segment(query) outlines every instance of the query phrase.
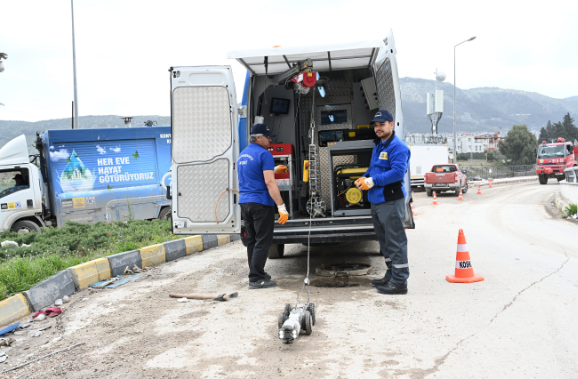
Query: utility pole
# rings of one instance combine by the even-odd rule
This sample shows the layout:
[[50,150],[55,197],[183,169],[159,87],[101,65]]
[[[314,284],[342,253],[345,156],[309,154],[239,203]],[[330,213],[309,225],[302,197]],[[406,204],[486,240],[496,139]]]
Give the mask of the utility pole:
[[72,25],[72,35],[73,57],[73,66],[74,88],[74,117],[73,115],[74,123],[74,129],[78,129],[78,111],[77,88],[76,66],[75,47],[75,42],[74,19],[73,0],[71,0]]
[[[473,40],[477,37],[474,36],[469,39],[462,42],[454,46],[454,84],[453,82],[454,88],[453,110],[453,122],[454,126],[453,130],[454,136],[454,148],[455,150],[457,145],[456,138],[456,98],[455,100],[456,94],[456,62],[455,55],[456,47],[466,42],[468,42]],[[454,163],[457,163],[457,158],[455,158]]]

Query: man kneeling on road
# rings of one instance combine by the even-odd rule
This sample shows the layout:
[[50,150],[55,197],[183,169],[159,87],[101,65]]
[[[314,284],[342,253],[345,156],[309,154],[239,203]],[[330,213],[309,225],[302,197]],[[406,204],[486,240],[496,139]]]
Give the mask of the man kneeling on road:
[[373,224],[387,268],[385,275],[382,279],[371,281],[380,293],[387,294],[408,294],[407,281],[409,274],[407,251],[407,239],[403,222],[405,210],[405,203],[404,199],[406,195],[403,183],[410,156],[410,151],[408,147],[400,138],[395,135],[393,117],[391,113],[385,110],[380,110],[375,115],[371,123],[377,136],[369,168],[362,178],[358,179],[355,183],[359,190],[368,190],[368,198],[371,205]]
[[239,201],[246,230],[247,250],[248,263],[250,271],[249,276],[249,289],[276,287],[276,283],[271,281],[271,277],[264,270],[273,237],[274,225],[274,208],[276,204],[280,215],[278,220],[280,224],[285,224],[289,217],[274,176],[274,173],[287,172],[287,166],[275,167],[273,156],[268,150],[273,135],[266,124],[257,124],[251,129],[250,145],[241,152],[237,161],[240,196]]

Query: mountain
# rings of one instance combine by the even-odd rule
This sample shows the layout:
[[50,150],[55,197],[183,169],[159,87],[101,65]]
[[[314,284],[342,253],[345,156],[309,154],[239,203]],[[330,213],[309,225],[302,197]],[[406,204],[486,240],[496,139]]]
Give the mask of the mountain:
[[578,102],[578,96],[573,96],[571,97],[566,98],[563,100],[567,100],[574,101]]
[[[32,122],[4,120],[0,120],[0,147],[17,136],[25,133],[30,151],[36,151],[31,146],[35,139],[37,130],[41,132],[51,129],[71,129],[71,118],[59,119]],[[79,128],[109,128],[124,127],[124,120],[118,116],[112,115],[104,116],[83,116],[79,117]],[[166,116],[135,116],[132,121],[132,127],[144,126],[144,122],[148,120],[156,121],[158,126],[166,126],[170,125],[170,117]]]
[[[572,101],[573,98],[561,99],[555,99],[537,93],[491,87],[485,87],[465,90],[456,88],[456,129],[460,132],[505,131],[517,124],[526,124],[530,130],[538,130],[546,125],[548,120],[555,122],[562,120],[563,116],[569,112],[574,119],[578,119],[578,101]],[[406,132],[423,133],[431,132],[431,123],[426,117],[426,93],[434,92],[436,82],[432,80],[409,78],[401,78],[400,83]],[[453,85],[449,83],[437,83],[437,89],[444,90],[444,113],[438,125],[438,133],[451,133],[453,129]]]

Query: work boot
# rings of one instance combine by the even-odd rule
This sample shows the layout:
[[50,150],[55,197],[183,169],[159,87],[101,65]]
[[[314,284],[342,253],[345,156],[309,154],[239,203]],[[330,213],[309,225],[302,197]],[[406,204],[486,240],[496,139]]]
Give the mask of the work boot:
[[384,278],[372,280],[371,284],[375,287],[380,286],[382,286],[386,284],[390,281],[390,277],[386,276],[382,277]]
[[262,279],[264,280],[260,280],[253,282],[249,282],[249,289],[258,289],[275,287],[278,285],[274,282],[269,280]]
[[379,293],[384,294],[407,294],[408,292],[407,284],[403,285],[394,284],[390,281],[384,285],[380,285],[376,286],[377,289]]

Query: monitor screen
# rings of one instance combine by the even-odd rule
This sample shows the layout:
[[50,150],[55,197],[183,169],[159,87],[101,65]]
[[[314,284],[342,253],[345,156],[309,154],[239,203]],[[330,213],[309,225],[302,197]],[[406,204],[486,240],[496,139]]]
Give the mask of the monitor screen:
[[347,111],[345,110],[337,110],[333,111],[321,111],[321,125],[342,124],[347,123]]
[[278,115],[281,114],[285,114],[285,115],[289,113],[290,101],[290,99],[277,98],[273,97],[272,99],[271,97],[270,113]]

